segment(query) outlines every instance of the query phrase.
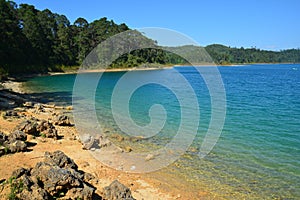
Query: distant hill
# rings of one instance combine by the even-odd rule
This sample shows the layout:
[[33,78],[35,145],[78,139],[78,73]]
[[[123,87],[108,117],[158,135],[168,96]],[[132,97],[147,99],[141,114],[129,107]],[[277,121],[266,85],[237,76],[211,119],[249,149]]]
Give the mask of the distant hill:
[[233,48],[218,44],[212,44],[214,45],[209,45],[204,48],[210,55],[216,63],[220,64],[249,63],[300,63],[300,49],[292,49],[280,51],[272,51],[262,50],[254,48]]
[[[219,44],[213,44],[205,47],[201,47],[190,45],[175,47],[162,47],[167,51],[167,55],[165,61],[166,63],[177,64],[185,64],[189,61],[195,63],[210,63],[213,61],[217,64],[236,64],[259,63],[300,63],[300,49],[292,49],[280,51],[272,51],[262,50],[254,48],[233,48],[229,47]],[[175,55],[176,54],[182,55],[182,57]]]
[[214,62],[213,61],[209,54],[207,52],[205,48],[197,46],[189,45],[184,45],[186,46],[172,47],[162,47],[162,49],[164,49],[166,53],[165,61],[166,63],[175,64],[184,64],[188,62],[194,63],[198,63],[207,64]]

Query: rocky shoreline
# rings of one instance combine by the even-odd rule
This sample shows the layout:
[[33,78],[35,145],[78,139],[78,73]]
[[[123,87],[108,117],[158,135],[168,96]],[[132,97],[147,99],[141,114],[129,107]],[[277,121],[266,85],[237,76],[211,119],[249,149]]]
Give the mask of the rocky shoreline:
[[175,199],[184,197],[176,192],[172,193],[160,190],[159,187],[162,183],[140,174],[130,174],[112,169],[103,165],[93,158],[89,151],[84,149],[72,121],[69,117],[72,112],[72,106],[64,107],[39,103],[39,99],[34,99],[30,94],[20,93],[4,88],[0,89],[0,108],[1,112],[0,125],[0,199],[52,199],[56,198],[65,199]]
[[[88,151],[83,149],[75,128],[70,118],[72,107],[66,107],[44,104],[39,103],[38,99],[31,98],[30,94],[20,93],[19,83],[11,82],[10,82],[0,89],[0,110],[1,108],[0,131],[0,199],[52,199],[56,198],[65,199],[136,199],[148,199],[148,197],[156,199],[168,199],[168,195],[160,194],[151,194],[154,188],[147,189],[143,187],[138,188],[138,185],[144,183],[140,176],[130,175],[130,179],[123,177],[128,177],[129,175],[114,170],[102,165],[90,156]],[[72,158],[77,153],[77,164]],[[10,90],[18,88],[17,92]],[[136,191],[131,192],[132,189]]]
[[[95,192],[97,188],[95,185],[99,180],[93,175],[78,169],[77,165],[74,161],[61,151],[57,150],[52,153],[46,151],[43,156],[43,161],[36,163],[35,167],[27,168],[22,167],[14,170],[8,179],[2,179],[1,184],[2,189],[0,195],[1,199],[52,199],[56,198],[67,199],[133,199],[130,189],[125,186],[115,179],[109,186],[104,187],[101,196]],[[22,121],[9,133],[0,132],[0,157],[22,152],[28,152],[33,145],[38,145],[39,141],[44,142],[49,138],[55,141],[60,140],[63,136],[59,135],[56,126],[72,127],[73,125],[69,117],[56,110],[61,109],[67,111],[72,109],[69,107],[57,107],[53,105],[48,105],[32,102],[27,100],[32,100],[29,95],[17,93],[3,88],[0,92],[2,116],[3,120],[10,121]],[[41,113],[46,114],[51,114],[52,117],[48,116],[48,120],[36,117]],[[79,140],[77,136],[73,134],[73,140]]]
[[10,191],[7,195],[7,199],[53,199],[57,198],[62,199],[82,199],[86,200],[91,199],[123,199],[134,200],[131,193],[130,189],[123,185],[117,180],[113,181],[110,185],[104,188],[101,196],[94,191],[98,188],[94,186],[97,185],[99,180],[93,175],[78,169],[78,167],[75,162],[61,151],[58,150],[52,153],[46,151],[45,153],[43,161],[39,162],[32,168],[20,168],[12,172],[11,178],[2,182],[2,191]]

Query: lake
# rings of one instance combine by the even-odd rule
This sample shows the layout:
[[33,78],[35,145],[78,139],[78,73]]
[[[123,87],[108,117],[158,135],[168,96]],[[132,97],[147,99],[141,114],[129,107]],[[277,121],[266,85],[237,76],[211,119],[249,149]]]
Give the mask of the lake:
[[[196,68],[187,66],[170,69],[147,71],[128,72],[136,80],[155,79],[155,81],[143,85],[130,94],[129,100],[121,95],[124,90],[121,83],[119,92],[115,94],[114,89],[126,72],[109,72],[103,73],[95,91],[95,109],[99,123],[110,139],[117,145],[123,147],[130,146],[132,152],[152,152],[169,144],[176,135],[184,115],[187,126],[186,132],[193,131],[188,128],[193,126],[194,118],[190,118],[195,111],[200,111],[200,120],[197,126],[195,137],[185,153],[175,162],[159,171],[164,175],[177,177],[179,182],[182,178],[193,187],[197,188],[201,187],[221,198],[272,199],[300,199],[300,64],[258,64],[256,65],[234,66],[222,66],[218,67],[223,81],[226,94],[226,112],[225,123],[221,134],[216,144],[210,153],[204,159],[198,156],[202,144],[207,133],[212,115],[212,105],[210,91],[205,81]],[[72,99],[77,103],[72,93],[76,75],[72,74],[37,77],[30,79],[23,86],[30,89],[34,95],[48,101],[64,105],[72,105]],[[157,122],[165,120],[161,129],[154,135],[144,135],[144,140],[133,140],[127,139],[133,136],[138,136],[143,132],[127,134],[126,127],[121,128],[112,112],[112,98],[119,95],[119,104],[124,101],[124,107],[114,108],[122,120],[122,109],[128,108],[131,120],[139,127],[145,127],[152,122],[149,112],[153,105],[161,105],[166,112],[154,112]],[[81,101],[89,103],[85,96],[89,87],[89,82],[99,78],[99,73],[89,73],[83,75],[81,81],[86,81],[86,90],[82,91]],[[171,84],[171,89],[159,84],[157,80],[163,80],[165,84]],[[188,91],[192,89],[196,96],[190,96]],[[131,87],[135,82],[127,81],[127,86]],[[181,105],[181,101],[194,103]],[[182,113],[182,109],[186,109],[186,113]],[[189,83],[190,89],[185,85]],[[191,137],[188,133],[186,137]],[[196,99],[197,103],[192,101]]]

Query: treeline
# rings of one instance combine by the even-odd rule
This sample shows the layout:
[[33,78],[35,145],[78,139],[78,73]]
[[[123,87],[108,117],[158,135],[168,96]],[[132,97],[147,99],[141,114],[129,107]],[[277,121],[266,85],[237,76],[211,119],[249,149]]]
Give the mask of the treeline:
[[42,72],[59,70],[59,66],[68,66],[79,65],[91,50],[102,41],[113,35],[130,29],[126,24],[116,24],[106,18],[102,18],[89,23],[83,18],[78,18],[72,25],[66,16],[54,13],[47,9],[41,11],[37,10],[33,5],[22,4],[18,5],[12,1],[0,0],[0,71],[8,73],[23,73]]
[[201,47],[197,46],[189,45],[177,47],[167,47],[163,49],[174,52],[178,54],[183,56],[183,57],[170,53],[166,53],[166,63],[177,64],[188,64],[187,60],[197,64],[197,63],[202,64],[214,62],[214,63],[222,65],[237,64],[262,63],[300,63],[300,49],[293,49],[278,51],[272,51],[262,50],[255,48],[233,48],[218,44],[213,44],[205,47]]
[[217,64],[228,64],[257,63],[300,63],[300,49],[293,49],[278,51],[270,51],[262,50],[255,48],[232,48],[217,44],[213,44],[215,45],[210,45],[205,47],[206,50]]
[[[66,16],[54,13],[47,9],[40,11],[31,5],[25,4],[18,5],[12,1],[0,0],[0,76],[4,74],[29,73],[42,73],[50,71],[60,71],[65,66],[80,66],[88,54],[100,43],[115,34],[130,30],[127,25],[123,23],[118,25],[105,17],[90,23],[85,19],[81,17],[75,20],[72,25]],[[149,48],[150,49],[136,50],[128,54],[123,55],[110,65],[110,67],[134,67],[144,63],[158,63],[165,64],[165,55],[163,51]],[[134,37],[139,38],[139,41],[146,42],[150,46],[157,47],[156,42],[146,37],[141,33],[136,31],[132,31],[130,37]]]

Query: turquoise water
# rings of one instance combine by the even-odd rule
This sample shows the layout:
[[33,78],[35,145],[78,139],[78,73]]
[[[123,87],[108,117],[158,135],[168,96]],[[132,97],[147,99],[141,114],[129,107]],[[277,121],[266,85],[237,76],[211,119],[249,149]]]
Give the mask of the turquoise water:
[[[175,69],[187,79],[196,93],[200,107],[200,122],[197,136],[188,152],[175,163],[163,170],[166,174],[178,173],[191,183],[201,186],[220,197],[229,198],[266,199],[300,199],[300,65],[285,64],[277,65],[257,65],[222,67],[218,68],[221,74],[226,92],[227,110],[224,128],[218,142],[210,154],[203,159],[198,158],[197,154],[207,130],[211,115],[211,106],[209,92],[202,78],[194,67],[176,67]],[[167,112],[167,121],[160,133],[144,141],[132,143],[128,140],[124,140],[125,144],[131,146],[134,151],[145,151],[158,148],[168,143],[175,134],[180,122],[180,108],[178,99],[172,91],[158,84],[148,84],[133,92],[129,105],[131,118],[140,126],[147,125],[150,121],[148,113],[152,104],[162,104]],[[75,75],[58,75],[54,76],[36,77],[26,82],[25,86],[34,91],[34,95],[61,104],[71,104],[73,84],[75,79]],[[119,134],[126,137],[114,122],[111,111],[111,99],[112,91],[115,85],[125,73],[121,72],[104,73],[101,79],[96,94],[96,107],[98,118],[109,134]],[[156,71],[143,71],[135,72],[139,77],[150,76],[163,78],[170,81],[185,93],[185,88],[173,79],[172,70],[158,70]],[[97,74],[86,74],[87,79],[97,78]]]

